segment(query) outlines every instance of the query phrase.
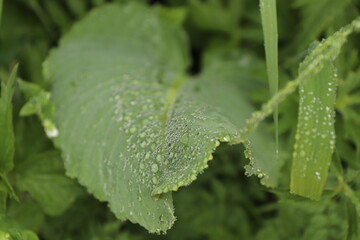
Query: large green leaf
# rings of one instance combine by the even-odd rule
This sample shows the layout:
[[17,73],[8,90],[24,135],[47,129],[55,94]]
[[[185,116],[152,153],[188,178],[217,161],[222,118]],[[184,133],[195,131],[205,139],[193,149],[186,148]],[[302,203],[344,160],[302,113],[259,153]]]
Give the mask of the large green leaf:
[[[45,76],[53,83],[52,94],[56,109],[56,121],[59,132],[56,142],[62,150],[68,174],[74,177],[99,199],[107,202],[118,218],[140,223],[151,232],[167,231],[175,220],[170,190],[175,191],[180,187],[190,184],[206,168],[214,150],[221,142],[241,143],[240,129],[245,126],[245,119],[250,116],[252,109],[242,94],[241,87],[236,83],[240,76],[235,74],[230,77],[219,73],[217,68],[206,72],[196,79],[184,76],[188,63],[186,51],[186,39],[179,26],[171,21],[168,14],[160,14],[155,10],[138,4],[124,5],[108,5],[93,11],[90,15],[76,25],[68,35],[62,39],[59,49],[55,50],[45,63]],[[253,161],[248,174],[255,173],[265,177],[263,183],[275,184],[276,180],[271,180],[273,169],[257,169]],[[271,147],[271,143],[253,150],[260,155],[267,153],[264,149]],[[270,162],[271,157],[265,156],[264,161],[266,166],[279,166]],[[272,142],[259,137],[254,137],[255,141]],[[237,63],[235,70],[241,70]]]

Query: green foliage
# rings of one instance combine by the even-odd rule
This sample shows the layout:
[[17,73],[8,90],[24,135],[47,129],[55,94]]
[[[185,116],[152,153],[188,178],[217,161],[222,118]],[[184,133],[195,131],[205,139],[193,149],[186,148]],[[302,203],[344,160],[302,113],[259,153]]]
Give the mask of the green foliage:
[[46,213],[50,215],[57,215],[61,213],[70,206],[80,192],[81,194],[81,189],[70,179],[64,176],[64,171],[61,157],[59,153],[55,151],[51,151],[35,155],[24,161],[20,167],[16,171],[17,176],[16,181],[17,186],[20,191],[28,192],[34,199],[40,203]]
[[[0,0],[1,19],[0,38],[0,239],[88,240],[137,239],[277,239],[359,239],[360,178],[359,37],[360,25],[358,0],[239,1],[235,0],[167,0],[163,1],[127,0]],[[306,52],[309,42],[319,41]],[[17,74],[22,80],[15,80],[17,62],[19,66]],[[269,118],[274,113],[275,123]],[[153,234],[166,231],[166,235]]]
[[49,138],[55,138],[58,134],[58,130],[54,123],[54,114],[55,108],[50,102],[50,93],[46,91],[39,86],[35,84],[19,80],[19,87],[25,96],[27,100],[26,104],[24,104],[20,111],[20,116],[29,116],[35,114],[41,119],[44,128],[46,133]]
[[[240,1],[233,1],[229,0],[225,1],[213,0],[202,1],[198,0],[189,0],[189,14],[190,19],[194,24],[198,28],[211,31],[217,31],[226,33],[236,38],[237,31],[239,18],[243,3]],[[213,16],[217,16],[216,18]]]
[[13,111],[12,100],[14,89],[13,87],[15,80],[17,72],[17,65],[12,71],[10,76],[6,84],[1,81],[1,87],[0,110],[0,135],[2,136],[0,140],[0,174],[2,175],[12,170],[13,166],[13,161],[15,149],[14,147],[15,141],[14,133],[13,128]]
[[295,7],[300,9],[303,20],[301,23],[301,30],[296,36],[293,44],[300,50],[302,50],[308,46],[321,32],[323,32],[326,27],[333,23],[346,8],[351,2],[350,0],[339,1],[325,0],[320,0],[315,2],[307,0],[297,0],[293,3]]

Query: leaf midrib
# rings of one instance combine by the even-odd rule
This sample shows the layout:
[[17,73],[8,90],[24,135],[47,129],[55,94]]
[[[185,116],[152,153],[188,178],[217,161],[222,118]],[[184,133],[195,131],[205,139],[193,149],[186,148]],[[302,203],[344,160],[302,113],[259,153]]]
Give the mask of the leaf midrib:
[[187,83],[187,78],[183,75],[179,75],[175,80],[171,87],[170,88],[167,92],[166,100],[165,101],[164,111],[161,118],[162,120],[163,126],[167,126],[166,125],[168,121],[168,115],[172,105],[174,104],[177,97],[180,89]]

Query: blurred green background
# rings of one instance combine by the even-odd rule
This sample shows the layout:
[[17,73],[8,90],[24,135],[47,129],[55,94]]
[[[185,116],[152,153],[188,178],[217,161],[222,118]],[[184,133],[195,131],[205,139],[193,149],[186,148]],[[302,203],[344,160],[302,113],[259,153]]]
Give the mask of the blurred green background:
[[[244,176],[244,166],[247,162],[243,155],[241,147],[222,145],[207,169],[193,184],[174,193],[175,211],[178,218],[173,227],[166,235],[151,235],[138,225],[116,220],[105,204],[96,200],[76,183],[66,179],[61,160],[53,145],[46,137],[39,121],[36,117],[19,118],[19,111],[25,101],[17,87],[14,98],[14,123],[16,138],[15,168],[8,176],[20,200],[8,199],[5,219],[0,220],[0,239],[8,239],[1,231],[12,231],[12,239],[36,239],[33,233],[46,240],[171,239],[260,239],[273,240],[290,239],[317,240],[360,239],[358,219],[355,209],[360,206],[359,178],[360,174],[360,101],[359,34],[352,36],[337,62],[341,82],[338,93],[336,126],[337,134],[337,147],[324,197],[315,202],[288,194],[291,160],[289,156],[284,167],[279,189],[267,189],[261,186],[257,178]],[[220,51],[223,58],[231,58],[233,52],[239,52],[253,60],[248,74],[253,80],[249,82],[253,89],[248,95],[256,107],[267,100],[269,96],[267,84],[262,31],[258,1],[250,0],[179,0],[143,1],[145,4],[181,8],[185,13],[184,27],[189,36],[193,60],[189,73],[194,74],[201,72],[203,62],[213,60],[210,53]],[[60,37],[93,8],[111,1],[97,0],[4,0],[0,36],[0,80],[5,82],[14,63],[20,63],[19,78],[35,83],[45,88],[49,87],[42,77],[42,63],[52,47],[56,47]],[[330,35],[359,15],[360,0],[278,0],[279,54],[280,87],[297,75],[298,65],[303,58],[310,43]],[[285,153],[291,157],[297,118],[298,97],[296,93],[280,105],[280,137]],[[50,200],[54,204],[60,204],[66,198],[69,203],[61,212],[51,212],[46,198],[33,189],[29,189],[29,183],[34,175],[49,172],[66,183],[59,186],[42,186],[53,190],[55,198]],[[344,196],[338,174],[354,189],[355,200]],[[45,168],[44,172],[38,172],[36,166],[49,157],[48,152],[57,164]],[[61,199],[59,187],[71,187],[74,194]],[[29,176],[27,182],[22,179],[24,175]],[[117,0],[121,4],[127,0]]]

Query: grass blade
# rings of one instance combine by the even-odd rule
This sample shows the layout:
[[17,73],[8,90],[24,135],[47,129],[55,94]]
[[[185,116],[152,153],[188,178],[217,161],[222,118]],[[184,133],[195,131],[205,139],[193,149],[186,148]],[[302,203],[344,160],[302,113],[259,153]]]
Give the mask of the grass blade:
[[[331,61],[326,61],[322,69],[319,73],[311,75],[309,80],[304,83],[300,84],[300,101],[298,123],[293,156],[293,163],[291,173],[291,184],[290,189],[292,193],[313,199],[318,199],[321,195],[327,178],[328,170],[334,148],[335,136],[334,127],[335,117],[334,110],[337,81],[337,76]],[[307,67],[306,62],[300,66],[300,72]]]
[[0,25],[1,27],[2,14],[3,0],[0,0]]
[[[260,10],[261,14],[262,24],[265,46],[265,51],[267,71],[268,78],[271,97],[273,97],[278,91],[278,38],[277,21],[276,4],[276,0],[260,0]],[[278,152],[278,108],[279,107],[275,106],[274,111],[274,117],[276,140],[276,148]]]
[[243,132],[245,135],[250,132],[254,131],[261,121],[262,121],[268,116],[273,113],[274,110],[278,104],[285,100],[287,96],[291,94],[296,90],[300,83],[306,82],[311,76],[316,74],[321,71],[326,61],[336,59],[340,52],[341,48],[345,43],[349,35],[355,31],[360,31],[360,17],[358,17],[350,24],[342,28],[331,36],[326,39],[319,44],[306,58],[303,62],[307,62],[307,67],[303,69],[303,70],[295,80],[288,82],[284,88],[283,88],[267,102],[263,104],[260,110],[254,112],[251,116],[247,121],[247,125]]

